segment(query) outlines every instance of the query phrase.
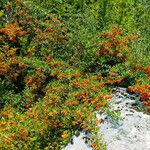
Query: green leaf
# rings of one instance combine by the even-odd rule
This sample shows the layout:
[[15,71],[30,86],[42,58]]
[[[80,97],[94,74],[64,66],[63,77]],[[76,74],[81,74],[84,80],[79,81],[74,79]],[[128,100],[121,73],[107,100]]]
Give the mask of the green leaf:
[[0,16],[1,18],[4,14],[3,11],[0,11]]

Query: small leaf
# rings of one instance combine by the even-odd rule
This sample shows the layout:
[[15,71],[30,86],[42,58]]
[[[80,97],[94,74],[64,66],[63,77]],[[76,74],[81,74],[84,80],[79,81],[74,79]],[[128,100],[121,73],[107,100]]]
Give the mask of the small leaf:
[[0,16],[1,18],[4,14],[1,10],[0,12]]

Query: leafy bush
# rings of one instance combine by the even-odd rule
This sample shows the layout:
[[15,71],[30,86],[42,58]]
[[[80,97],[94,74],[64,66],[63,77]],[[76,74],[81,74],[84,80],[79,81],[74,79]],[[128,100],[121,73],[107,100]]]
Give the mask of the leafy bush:
[[103,90],[104,83],[100,77],[84,75],[75,67],[71,66],[59,59],[60,50],[66,45],[67,41],[60,24],[59,20],[45,20],[39,21],[30,15],[30,6],[28,10],[25,5],[20,1],[17,1],[13,3],[7,3],[5,9],[9,16],[8,23],[4,23],[0,30],[1,41],[0,42],[0,50],[1,54],[0,69],[1,87],[2,93],[1,101],[2,103],[0,126],[1,133],[0,146],[2,148],[6,147],[10,149],[16,148],[20,149],[21,147],[32,148],[36,145],[37,149],[46,148],[52,148],[56,147],[61,148],[67,143],[76,130],[84,129],[95,134],[96,138],[92,139],[93,146],[98,148],[104,145],[98,142],[98,126],[97,128],[98,121],[95,116],[94,111],[95,109],[99,111],[104,108],[107,108],[109,96],[105,95],[109,92],[104,88]]
[[[101,113],[105,111],[113,116],[113,112],[109,111],[109,100],[111,97],[110,85],[120,85],[128,87],[131,91],[139,93],[141,98],[149,110],[150,105],[149,84],[150,73],[148,52],[149,46],[147,42],[149,30],[146,24],[144,28],[139,21],[134,22],[133,20],[140,16],[147,20],[148,14],[141,15],[140,12],[145,10],[145,4],[133,0],[121,1],[117,4],[118,0],[110,1],[111,0],[95,1],[62,1],[49,1],[45,2],[37,1],[29,1],[13,0],[9,2],[5,1],[1,2],[0,21],[0,113],[0,131],[1,135],[0,144],[0,149],[19,149],[23,148],[28,149],[61,149],[71,140],[71,136],[78,130],[84,130],[92,134],[90,142],[91,146],[97,150],[102,149],[106,149],[105,143],[101,142],[102,138],[98,134],[98,124],[103,120],[97,120],[95,112],[96,111]],[[138,32],[138,37],[134,34],[128,34],[133,30]],[[119,13],[114,18],[114,13],[112,13],[116,8]],[[131,9],[128,14],[127,12],[129,5]],[[124,30],[118,27],[118,25],[124,27]],[[142,36],[145,29],[148,32]],[[109,29],[112,24],[117,25]],[[141,55],[142,59],[136,59],[140,57]],[[135,11],[137,16],[134,15]]]

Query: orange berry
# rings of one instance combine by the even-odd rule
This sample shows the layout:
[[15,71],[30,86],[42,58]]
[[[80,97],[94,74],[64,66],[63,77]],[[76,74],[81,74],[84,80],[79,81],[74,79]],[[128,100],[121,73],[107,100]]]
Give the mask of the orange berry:
[[79,102],[78,101],[74,101],[73,104],[73,106],[75,106],[79,105]]

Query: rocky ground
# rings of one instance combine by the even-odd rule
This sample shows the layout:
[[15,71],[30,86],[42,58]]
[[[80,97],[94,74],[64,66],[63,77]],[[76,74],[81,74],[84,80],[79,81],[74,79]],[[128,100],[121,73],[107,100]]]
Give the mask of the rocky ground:
[[[120,113],[122,120],[116,121],[115,122],[112,118],[105,114],[99,115],[101,114],[97,114],[97,118],[102,118],[105,122],[100,124],[100,131],[104,136],[104,140],[107,144],[107,149],[110,150],[150,150],[150,115],[145,113],[144,112],[139,110],[138,108],[144,108],[142,102],[137,105],[136,100],[138,96],[134,94],[129,94],[126,89],[127,88],[117,88],[115,89],[114,90],[113,97],[110,101],[114,103],[111,108],[113,110]],[[92,150],[92,148],[88,146],[89,145],[85,143],[85,139],[83,139],[85,133],[81,133],[78,137],[74,136],[73,139],[73,144],[68,144],[64,150]]]

